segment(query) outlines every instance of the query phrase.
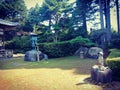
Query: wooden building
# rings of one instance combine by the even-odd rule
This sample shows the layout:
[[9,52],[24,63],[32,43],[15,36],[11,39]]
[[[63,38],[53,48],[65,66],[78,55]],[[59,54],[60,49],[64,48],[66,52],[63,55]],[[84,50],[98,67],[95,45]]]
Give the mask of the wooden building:
[[4,35],[7,30],[8,32],[12,30],[16,30],[16,27],[19,26],[19,23],[7,21],[7,20],[0,19],[0,58],[2,56],[6,56],[6,52],[7,54],[8,52],[9,51],[5,50],[4,43],[4,39],[5,37],[4,36],[6,35]]

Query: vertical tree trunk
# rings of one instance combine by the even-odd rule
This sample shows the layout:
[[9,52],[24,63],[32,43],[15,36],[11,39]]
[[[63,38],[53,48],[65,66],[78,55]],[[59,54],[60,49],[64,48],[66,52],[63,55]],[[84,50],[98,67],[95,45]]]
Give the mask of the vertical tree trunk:
[[87,35],[87,28],[86,15],[84,11],[83,12],[82,16],[83,20],[83,27],[85,31],[84,32],[84,37],[88,36]]
[[51,17],[49,20],[49,30],[51,30],[51,26],[52,22],[51,21]]
[[[104,24],[103,11],[103,5],[101,0],[99,0],[99,6],[100,16],[100,20],[101,30],[104,30]],[[105,48],[105,35],[102,35],[101,38],[101,44],[102,48]]]
[[117,25],[118,33],[120,33],[120,22],[119,9],[119,4],[118,0],[116,0],[115,4],[116,2],[116,7],[117,19]]
[[110,17],[110,0],[106,0],[106,23],[107,27],[106,25],[107,33],[107,42],[110,43],[111,39],[111,24],[110,20],[111,22]]
[[103,6],[101,0],[99,0],[100,13],[100,21],[101,29],[104,29],[104,25],[103,12],[102,8]]

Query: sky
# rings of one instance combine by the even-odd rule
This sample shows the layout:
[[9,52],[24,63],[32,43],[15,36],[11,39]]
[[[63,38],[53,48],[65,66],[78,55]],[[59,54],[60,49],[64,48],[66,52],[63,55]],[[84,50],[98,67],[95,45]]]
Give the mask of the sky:
[[[41,6],[44,0],[24,0],[27,7],[27,9],[31,9],[30,8],[35,6],[37,2],[39,5],[40,6]],[[116,31],[117,27],[117,21],[116,17],[115,8],[112,8],[111,11],[111,28],[114,28]],[[88,28],[89,30],[92,26],[90,23],[88,26]],[[71,0],[68,2],[74,2],[76,0]]]
[[44,0],[24,0],[27,7],[27,9],[31,9],[30,8],[35,6],[37,2],[39,5],[43,5],[42,4]]

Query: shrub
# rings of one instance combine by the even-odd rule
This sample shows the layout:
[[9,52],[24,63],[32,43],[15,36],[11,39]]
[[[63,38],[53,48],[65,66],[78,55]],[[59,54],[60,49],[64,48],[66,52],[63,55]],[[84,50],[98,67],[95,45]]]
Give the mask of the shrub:
[[111,44],[111,48],[116,48],[120,49],[120,34],[116,33],[113,33],[112,36]]
[[78,49],[82,46],[90,47],[93,46],[97,46],[88,39],[87,38],[83,38],[79,36],[80,37],[77,37],[74,39],[68,41],[53,43],[39,43],[39,48],[42,52],[46,53],[49,57],[55,58],[58,57],[62,57],[66,56],[73,55],[77,49]]
[[13,40],[9,41],[5,44],[5,48],[8,49],[14,49],[14,53],[23,53],[28,50],[30,50],[31,46],[30,45],[30,37],[28,36],[24,36],[20,37],[15,37]]
[[108,57],[107,60],[107,62],[108,66],[112,69],[113,75],[113,79],[116,80],[120,80],[120,50],[116,49],[112,49],[110,50],[111,52]]
[[106,30],[102,29],[104,30],[100,29],[99,30],[95,30],[90,33],[90,39],[94,42],[99,43],[97,44],[101,44],[101,37],[106,34]]
[[[39,44],[39,49],[43,52],[47,54],[48,56],[53,58],[53,57],[57,58],[55,57],[61,57],[66,56],[71,54],[70,50],[71,46],[69,42],[59,42],[57,43],[49,43]],[[42,48],[41,49],[41,47],[42,47]]]
[[71,43],[76,44],[74,43],[79,43],[79,44],[87,47],[96,46],[96,44],[91,41],[87,38],[83,38],[80,36],[79,36],[74,39],[70,40]]
[[[80,35],[79,37],[77,37],[74,39],[67,41],[60,42],[54,43],[38,43],[39,47],[40,48],[38,49],[44,53],[46,53],[49,57],[50,58],[54,58],[68,56],[74,54],[76,50],[80,48],[81,46],[92,47],[90,46],[95,46],[95,44],[90,41],[90,40],[86,38],[82,38]],[[6,48],[9,49],[14,49],[14,53],[25,53],[26,51],[31,50],[30,39],[30,37],[26,36],[21,36],[23,37],[18,37],[14,38],[11,42],[10,40],[6,45]]]

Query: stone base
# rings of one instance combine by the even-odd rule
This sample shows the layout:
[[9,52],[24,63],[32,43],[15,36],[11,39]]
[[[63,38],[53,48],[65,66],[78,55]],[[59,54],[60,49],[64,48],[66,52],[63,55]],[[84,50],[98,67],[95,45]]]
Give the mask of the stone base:
[[92,80],[96,81],[97,82],[106,83],[110,83],[112,80],[112,70],[108,67],[106,67],[102,66],[101,69],[98,65],[94,65],[91,70],[91,76]]
[[48,58],[47,54],[42,53],[41,51],[31,50],[26,52],[24,57],[24,61],[37,61],[44,60],[48,60]]

